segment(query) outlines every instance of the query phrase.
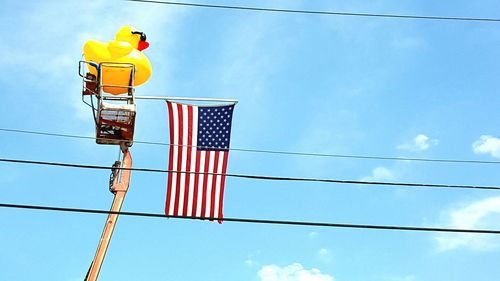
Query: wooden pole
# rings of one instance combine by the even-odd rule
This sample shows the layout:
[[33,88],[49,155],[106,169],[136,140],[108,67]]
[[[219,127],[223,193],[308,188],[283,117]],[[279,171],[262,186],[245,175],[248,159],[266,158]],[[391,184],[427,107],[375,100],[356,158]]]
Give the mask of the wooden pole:
[[[94,258],[85,280],[88,281],[96,281],[97,279],[114,230],[119,214],[109,214]],[[110,212],[118,212],[120,211],[128,189],[130,180],[131,170],[121,170],[113,177],[113,183],[110,190],[115,194]],[[132,164],[132,159],[128,148],[123,146],[122,149],[124,154],[121,168],[130,168]]]

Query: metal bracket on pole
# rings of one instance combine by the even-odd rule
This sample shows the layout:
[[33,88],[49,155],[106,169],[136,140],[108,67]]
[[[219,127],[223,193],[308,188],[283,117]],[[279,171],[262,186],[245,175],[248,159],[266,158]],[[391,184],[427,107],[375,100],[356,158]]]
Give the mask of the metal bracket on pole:
[[[122,168],[118,173],[114,173],[110,189],[114,194],[114,199],[110,211],[113,212],[118,212],[120,211],[128,189],[130,180],[131,172],[128,168],[131,168],[132,162],[131,154],[126,146],[122,146],[121,148],[123,152],[123,159],[121,167]],[[110,213],[108,216],[96,253],[86,277],[84,281],[96,281],[99,273],[112,236],[119,215],[115,213]]]

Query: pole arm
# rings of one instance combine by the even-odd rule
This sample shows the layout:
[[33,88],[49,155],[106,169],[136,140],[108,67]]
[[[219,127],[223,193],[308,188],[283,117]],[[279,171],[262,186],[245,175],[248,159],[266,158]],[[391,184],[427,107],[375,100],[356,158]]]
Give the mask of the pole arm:
[[192,101],[211,102],[215,102],[234,103],[238,103],[238,100],[234,99],[230,99],[210,98],[198,98],[182,97],[156,96],[135,96],[135,99],[148,100],[158,100],[173,101],[177,100],[182,101]]
[[[126,169],[132,167],[132,160],[131,155],[127,147],[123,146],[122,145],[123,157],[121,168],[126,168],[115,175],[113,179],[113,183],[110,189],[115,195],[113,201],[110,212],[120,212],[124,199],[129,187],[131,171]],[[86,277],[84,281],[97,281],[98,276],[112,236],[119,214],[109,214],[100,240],[97,248],[96,253]]]

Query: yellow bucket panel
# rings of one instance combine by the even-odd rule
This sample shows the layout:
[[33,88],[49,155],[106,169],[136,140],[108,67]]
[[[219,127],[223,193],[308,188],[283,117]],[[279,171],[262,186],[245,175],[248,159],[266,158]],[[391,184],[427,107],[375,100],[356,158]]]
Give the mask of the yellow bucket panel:
[[[128,92],[128,88],[130,85],[131,71],[133,70],[130,68],[118,67],[106,66],[102,66],[101,72],[102,78],[102,85],[105,92],[117,95],[118,94],[123,94]],[[118,86],[114,87],[108,85]]]

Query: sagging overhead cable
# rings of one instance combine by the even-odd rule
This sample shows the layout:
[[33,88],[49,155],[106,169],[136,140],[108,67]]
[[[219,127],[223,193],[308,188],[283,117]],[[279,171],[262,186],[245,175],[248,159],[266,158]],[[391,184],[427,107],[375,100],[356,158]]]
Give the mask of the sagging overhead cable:
[[500,230],[482,229],[460,229],[452,228],[430,227],[399,226],[393,225],[378,225],[358,224],[336,223],[301,221],[275,220],[239,218],[213,218],[205,217],[207,218],[180,216],[168,216],[164,214],[152,213],[122,211],[118,212],[103,210],[76,208],[71,208],[47,206],[12,204],[0,203],[0,207],[4,208],[25,209],[51,211],[78,213],[105,214],[117,214],[125,216],[145,217],[156,218],[168,218],[188,220],[201,220],[205,219],[210,220],[221,220],[227,222],[234,222],[260,224],[287,225],[320,227],[339,228],[371,229],[384,230],[408,231],[431,232],[461,233],[490,234],[500,235]]
[[[336,158],[356,159],[367,160],[377,160],[400,161],[425,162],[447,163],[466,164],[500,164],[500,161],[473,160],[469,159],[449,159],[427,158],[401,157],[361,155],[333,154],[325,153],[303,152],[283,151],[259,149],[235,148],[230,148],[229,151],[236,151],[253,153],[274,154],[280,155],[301,156],[317,157]],[[56,137],[83,139],[95,140],[95,137],[91,136],[74,135],[70,134],[54,133],[37,131],[14,129],[4,128],[0,128],[0,131],[14,133],[20,133]],[[135,140],[134,143],[138,144],[142,144],[164,146],[170,146],[171,144],[163,142],[145,141],[141,141]]]
[[[180,174],[189,173],[194,174],[221,175],[228,177],[259,180],[278,181],[290,181],[313,182],[333,183],[342,184],[369,185],[400,186],[423,188],[439,188],[462,189],[491,190],[500,190],[500,186],[461,185],[447,184],[414,183],[393,182],[350,180],[315,178],[283,177],[241,174],[227,173],[223,174],[200,172],[190,172],[162,169],[140,168],[114,168],[118,170],[124,170],[144,172],[167,173],[176,173]],[[15,159],[0,158],[0,162],[53,166],[89,169],[100,169],[109,170],[110,166],[91,165],[68,163],[52,162]]]
[[371,13],[338,12],[330,11],[300,10],[296,9],[265,8],[259,7],[225,5],[204,4],[196,3],[165,1],[143,0],[126,0],[124,1],[135,2],[169,5],[191,7],[220,9],[241,10],[247,11],[268,12],[303,14],[318,15],[339,16],[362,17],[390,18],[395,19],[433,20],[450,21],[482,22],[500,22],[499,18],[474,17],[439,16],[429,16],[413,15],[393,14]]

